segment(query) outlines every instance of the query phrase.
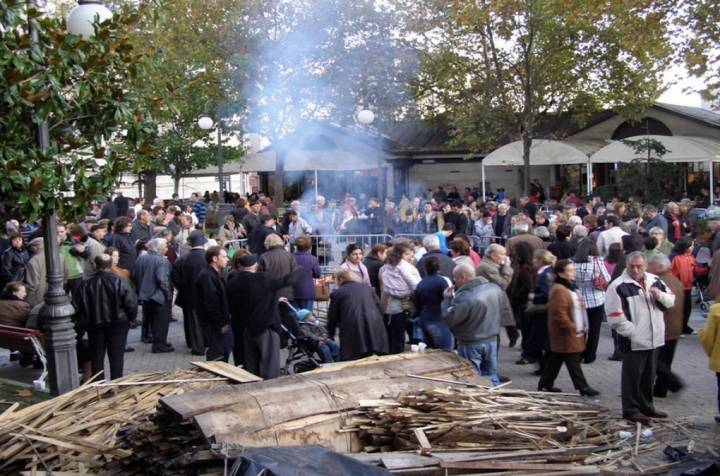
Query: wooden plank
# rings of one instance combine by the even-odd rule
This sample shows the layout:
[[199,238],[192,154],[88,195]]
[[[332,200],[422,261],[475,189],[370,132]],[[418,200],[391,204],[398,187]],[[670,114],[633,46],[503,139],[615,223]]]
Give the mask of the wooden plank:
[[263,379],[241,368],[222,361],[196,361],[191,364],[209,372],[222,376],[239,383],[255,382],[264,380]]
[[581,466],[570,464],[534,463],[495,461],[466,461],[442,462],[440,467],[450,469],[486,469],[509,470],[525,470],[548,471],[565,471],[579,469],[598,469],[594,466]]
[[97,383],[91,385],[91,387],[97,388],[108,387],[134,386],[153,385],[175,384],[186,383],[208,382],[213,381],[223,381],[228,379],[228,377],[223,378],[211,378],[189,379],[181,379],[165,380],[149,381],[127,382],[119,382]]

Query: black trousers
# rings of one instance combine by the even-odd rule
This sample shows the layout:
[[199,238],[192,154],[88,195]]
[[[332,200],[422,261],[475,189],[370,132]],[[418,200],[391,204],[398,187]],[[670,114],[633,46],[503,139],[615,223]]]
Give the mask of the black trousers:
[[596,354],[599,341],[601,327],[605,314],[603,305],[592,308],[588,308],[587,311],[589,327],[585,353],[584,354],[584,363],[591,363],[596,360]]
[[227,333],[223,334],[220,327],[214,326],[206,326],[205,332],[205,336],[207,340],[207,345],[206,360],[211,361],[221,360],[225,362],[229,362],[229,357],[233,350],[233,343],[234,345],[232,329],[229,329]]
[[405,348],[405,336],[409,319],[409,313],[405,312],[386,316],[386,327],[389,343],[389,354],[396,354],[404,352]]
[[631,416],[640,413],[646,414],[654,412],[653,395],[653,387],[656,371],[658,353],[656,349],[648,350],[623,352],[622,357],[621,384],[622,410],[624,416]]
[[231,327],[232,329],[234,342],[233,347],[233,359],[234,365],[239,366],[245,367],[244,344],[244,337],[243,337],[245,330],[243,326],[239,323],[235,321],[231,321]]
[[249,332],[244,332],[243,336],[244,360],[246,364],[246,370],[266,380],[273,378],[278,377],[280,373],[280,339],[277,333],[273,329],[268,329],[257,335],[253,335]]
[[544,365],[544,359],[549,347],[549,342],[547,318],[547,311],[542,312],[526,313],[525,318],[528,322],[529,326],[529,336],[526,357],[537,360],[543,369]]
[[158,304],[154,302],[147,302],[142,304],[143,314],[143,325],[148,320],[148,325],[152,334],[152,349],[157,350],[168,345],[167,338],[170,322],[172,307],[171,303],[167,302],[163,304]]
[[199,320],[195,311],[189,308],[182,308],[183,312],[183,322],[186,344],[192,351],[194,353],[198,355],[203,353],[205,349],[205,344],[202,329]]
[[581,366],[581,361],[583,356],[583,352],[575,353],[564,353],[550,352],[545,362],[545,366],[539,382],[539,387],[546,388],[553,387],[563,363],[565,364],[574,386],[578,390],[583,391],[589,387],[583,373]]
[[123,373],[124,359],[124,352],[126,345],[128,332],[130,326],[128,322],[125,322],[106,327],[93,328],[88,330],[88,342],[90,353],[92,369],[92,375],[103,372],[99,378],[104,379],[104,368],[105,356],[107,353],[110,369],[110,378],[113,380],[122,377]]
[[683,384],[680,378],[672,372],[671,368],[677,346],[678,339],[666,341],[664,345],[657,351],[658,355],[657,360],[656,378],[654,390],[655,395],[664,397],[668,390],[675,392],[681,389]]

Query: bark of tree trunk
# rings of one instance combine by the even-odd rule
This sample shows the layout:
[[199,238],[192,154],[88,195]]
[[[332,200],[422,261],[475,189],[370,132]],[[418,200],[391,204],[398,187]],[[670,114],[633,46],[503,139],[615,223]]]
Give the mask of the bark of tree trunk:
[[278,151],[276,157],[276,169],[273,176],[273,201],[276,207],[282,207],[284,202],[284,171],[285,151]]
[[522,135],[523,147],[523,193],[525,196],[529,196],[530,182],[530,154],[532,143],[532,136],[525,130]]
[[173,190],[174,194],[178,194],[179,196],[179,190],[181,178],[182,178],[180,174],[177,174],[173,176],[174,185],[173,186]]
[[145,185],[144,190],[144,196],[145,204],[151,205],[154,199],[157,195],[157,173],[153,171],[147,171],[142,174],[144,181]]

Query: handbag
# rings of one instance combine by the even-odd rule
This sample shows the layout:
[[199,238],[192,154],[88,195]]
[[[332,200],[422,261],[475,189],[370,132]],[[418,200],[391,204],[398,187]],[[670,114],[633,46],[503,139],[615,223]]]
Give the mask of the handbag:
[[324,279],[318,279],[314,281],[314,291],[315,301],[329,301],[330,297],[330,289],[329,285]]
[[[604,277],[601,270],[600,270],[598,275],[593,279],[593,286],[598,289],[605,291],[609,285],[608,281]],[[597,260],[593,258],[593,276],[596,270]]]

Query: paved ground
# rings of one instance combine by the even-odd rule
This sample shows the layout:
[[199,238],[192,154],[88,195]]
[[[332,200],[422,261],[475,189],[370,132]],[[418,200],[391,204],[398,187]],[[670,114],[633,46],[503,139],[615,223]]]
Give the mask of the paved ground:
[[[657,399],[656,407],[674,416],[695,417],[698,422],[711,422],[717,413],[717,392],[715,375],[707,369],[707,359],[696,336],[688,336],[679,342],[673,369],[686,381],[686,389],[678,394],[671,394],[665,399]],[[126,354],[125,373],[130,373],[166,370],[190,366],[191,361],[204,359],[197,356],[192,356],[185,346],[181,313],[175,307],[175,316],[179,321],[171,323],[169,339],[176,349],[175,353],[151,354],[149,344],[140,343],[140,328],[132,330],[129,337],[129,343],[136,351]],[[606,360],[613,350],[609,329],[604,325],[596,362],[583,366],[588,383],[603,393],[595,399],[620,416],[620,362]],[[519,358],[519,348],[509,349],[504,339],[500,355],[500,373],[511,378],[514,386],[532,390],[536,389],[538,378],[532,374],[534,367],[529,365],[520,366],[513,363]],[[22,369],[15,363],[8,362],[6,351],[0,349],[0,378],[29,384],[40,373],[36,370]],[[564,367],[555,385],[568,392],[574,391],[567,372]],[[694,313],[690,324],[698,330],[705,324],[699,313]],[[720,437],[720,425],[711,425],[712,430]]]

